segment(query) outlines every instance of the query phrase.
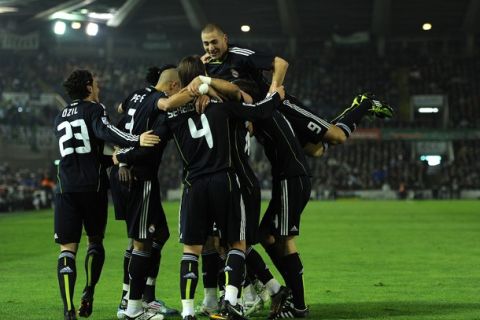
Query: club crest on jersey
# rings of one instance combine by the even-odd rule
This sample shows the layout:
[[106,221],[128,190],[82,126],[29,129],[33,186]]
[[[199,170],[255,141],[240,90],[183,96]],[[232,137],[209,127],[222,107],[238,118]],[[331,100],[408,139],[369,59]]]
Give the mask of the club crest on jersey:
[[233,77],[238,78],[239,76],[239,72],[237,70],[233,69],[231,69],[231,73]]
[[154,233],[156,229],[155,230],[155,226],[153,224],[149,226],[148,230],[152,235]]
[[109,121],[108,121],[107,117],[101,117],[102,122],[106,125],[109,125]]

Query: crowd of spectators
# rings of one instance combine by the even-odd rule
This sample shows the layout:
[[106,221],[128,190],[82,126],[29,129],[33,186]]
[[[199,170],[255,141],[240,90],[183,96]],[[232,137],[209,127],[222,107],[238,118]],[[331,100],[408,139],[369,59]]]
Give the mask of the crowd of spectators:
[[15,170],[7,163],[0,164],[0,212],[7,212],[19,210],[26,210],[48,208],[52,207],[53,193],[55,186],[55,182],[52,178],[52,173],[48,170],[40,169],[36,171],[28,169]]

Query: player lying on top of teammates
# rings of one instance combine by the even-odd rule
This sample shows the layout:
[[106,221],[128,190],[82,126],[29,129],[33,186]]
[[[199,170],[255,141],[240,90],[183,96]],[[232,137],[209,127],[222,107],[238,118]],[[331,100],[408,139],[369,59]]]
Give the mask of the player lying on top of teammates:
[[[230,81],[237,79],[248,79],[255,82],[263,96],[270,92],[272,88],[282,85],[288,68],[288,62],[279,56],[229,44],[227,35],[217,24],[208,24],[202,29],[201,36],[204,49],[206,53],[202,58],[206,65],[207,74],[213,77],[218,77]],[[286,93],[286,97],[279,109],[292,126],[301,145],[310,155],[317,156],[322,154],[323,146],[322,142],[333,145],[344,143],[354,130],[364,115],[373,115],[380,118],[390,118],[393,114],[392,108],[365,94],[356,97],[351,106],[330,122],[323,119],[293,96]],[[263,75],[263,71],[272,71],[272,80],[270,85]]]

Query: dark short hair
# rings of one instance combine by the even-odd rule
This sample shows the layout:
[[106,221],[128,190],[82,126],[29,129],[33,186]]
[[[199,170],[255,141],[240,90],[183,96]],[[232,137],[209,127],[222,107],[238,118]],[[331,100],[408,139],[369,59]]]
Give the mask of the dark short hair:
[[78,70],[73,71],[67,79],[63,84],[64,87],[69,97],[74,100],[79,99],[83,99],[89,96],[90,93],[87,88],[87,85],[92,85],[93,81],[93,76],[90,71],[86,70],[76,69]]
[[207,23],[202,29],[201,33],[207,33],[215,31],[219,31],[220,33],[225,34],[224,30],[217,24],[213,23]]
[[251,80],[245,79],[237,79],[231,82],[236,85],[243,91],[250,95],[254,101],[259,101],[263,99],[261,95],[260,90],[257,83]]
[[179,63],[177,68],[182,86],[183,88],[187,85],[195,78],[200,75],[205,75],[205,66],[198,55],[193,55],[191,56],[187,56],[182,59]]
[[173,64],[166,64],[161,67],[159,67],[153,66],[148,69],[147,73],[146,78],[145,78],[148,83],[154,86],[157,84],[161,74],[166,70],[175,68],[177,67]]

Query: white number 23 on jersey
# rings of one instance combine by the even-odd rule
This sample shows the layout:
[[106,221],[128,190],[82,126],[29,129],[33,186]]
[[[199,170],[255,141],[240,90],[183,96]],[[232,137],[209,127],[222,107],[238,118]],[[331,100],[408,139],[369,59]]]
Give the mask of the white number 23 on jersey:
[[[73,121],[64,121],[57,126],[57,131],[65,130],[65,134],[60,137],[59,142],[59,146],[60,152],[62,157],[74,153],[82,154],[89,153],[91,149],[90,141],[87,127],[85,121],[82,119],[78,119]],[[65,148],[64,143],[73,138],[82,141],[83,146],[79,146],[74,148],[70,147]],[[80,127],[80,133],[73,133],[73,128],[77,128],[75,127]]]

